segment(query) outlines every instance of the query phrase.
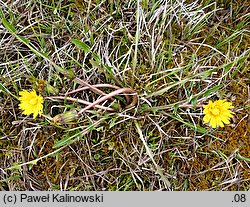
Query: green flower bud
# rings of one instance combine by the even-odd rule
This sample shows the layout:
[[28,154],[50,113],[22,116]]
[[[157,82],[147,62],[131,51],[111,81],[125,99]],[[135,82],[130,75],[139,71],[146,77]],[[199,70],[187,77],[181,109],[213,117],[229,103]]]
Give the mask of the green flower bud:
[[57,66],[56,69],[58,72],[62,74],[66,77],[70,79],[74,79],[75,78],[75,74],[74,71],[69,69],[68,71],[67,69]]
[[57,95],[59,92],[58,88],[54,87],[49,84],[47,84],[46,89],[46,91],[50,94]]
[[74,79],[75,77],[75,73],[71,70],[65,70],[62,74],[66,76],[66,77],[70,79]]
[[61,114],[59,114],[52,118],[52,122],[55,124],[60,125],[65,124],[69,124],[76,120],[78,118],[78,114],[76,110],[75,109]]

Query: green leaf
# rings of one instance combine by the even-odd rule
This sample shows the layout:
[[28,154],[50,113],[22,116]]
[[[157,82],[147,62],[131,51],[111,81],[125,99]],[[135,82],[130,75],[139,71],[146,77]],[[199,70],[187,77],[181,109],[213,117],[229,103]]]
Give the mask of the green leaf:
[[1,89],[4,93],[9,94],[15,98],[18,99],[18,97],[13,94],[0,82],[0,91],[1,93]]
[[209,89],[205,92],[205,96],[207,97],[212,93],[216,92],[221,89],[224,85],[222,84],[215,86]]
[[180,117],[176,115],[167,113],[165,114],[180,122],[196,131],[203,134],[207,134],[208,133],[206,129],[202,127],[198,126],[200,125],[193,126],[195,125],[190,123],[186,121],[185,121]]
[[72,136],[68,136],[64,137],[62,140],[55,142],[55,143],[53,147],[54,148],[56,148],[69,144],[71,139],[72,139]]
[[1,180],[0,179],[0,183],[5,183],[7,181],[11,181],[18,180],[23,177],[21,176],[11,176],[13,177],[8,177]]
[[86,53],[91,53],[93,56],[96,62],[97,60],[98,64],[100,62],[100,58],[96,53],[92,52],[89,46],[85,43],[79,40],[73,38],[72,37],[71,42],[76,45],[79,49],[84,49],[82,50]]
[[53,148],[57,148],[62,146],[69,145],[72,141],[74,138],[82,138],[82,136],[83,136],[81,131],[71,136],[66,136],[62,139],[56,142],[55,143],[53,147]]
[[141,104],[141,110],[144,110],[142,111],[149,109],[150,107],[150,105],[148,104]]
[[[27,39],[23,37],[19,36],[17,36],[19,40],[23,43],[27,45],[29,45],[30,41]],[[41,54],[42,56],[46,56],[46,54],[39,51],[38,50],[39,54]]]
[[240,154],[237,154],[236,157],[238,160],[243,160],[249,162],[250,162],[250,158],[241,156]]
[[20,170],[22,169],[21,164],[15,163],[11,166],[11,169],[15,169]]
[[72,38],[71,41],[74,45],[75,44],[78,48],[83,49],[85,53],[90,52],[91,52],[90,47],[85,43],[79,40],[75,39]]
[[113,117],[115,118],[111,118],[111,120],[109,122],[109,129],[110,129],[114,126],[116,125],[117,121],[117,117]]
[[191,102],[193,105],[195,109],[197,103],[198,97],[197,95],[196,97],[195,97],[191,99]]
[[4,26],[9,32],[13,33],[17,32],[16,31],[15,27],[8,22],[4,17],[2,21],[2,22]]

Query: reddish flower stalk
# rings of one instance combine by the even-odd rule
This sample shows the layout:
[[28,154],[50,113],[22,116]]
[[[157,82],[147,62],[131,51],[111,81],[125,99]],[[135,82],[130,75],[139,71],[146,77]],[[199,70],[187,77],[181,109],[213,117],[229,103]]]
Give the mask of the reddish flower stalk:
[[137,104],[138,99],[137,94],[133,89],[129,88],[121,88],[119,89],[114,91],[104,96],[90,104],[83,109],[78,112],[78,116],[79,115],[83,113],[87,110],[93,107],[94,107],[100,103],[109,99],[112,98],[112,97],[120,94],[121,95],[125,93],[129,93],[133,95],[133,97],[132,102],[125,108],[130,108],[134,106],[135,106],[136,102]]
[[[114,85],[108,84],[97,84],[95,85],[91,85],[92,87],[96,89],[97,88],[105,87],[107,88],[120,89],[120,87]],[[75,93],[88,89],[90,89],[90,87],[88,86],[84,86],[86,87],[79,88],[69,92],[66,94],[64,95],[69,95]],[[125,95],[126,100],[128,103],[130,99],[128,95]]]
[[[84,85],[85,85],[85,87],[79,88],[67,93],[63,96],[54,96],[46,97],[46,99],[57,99],[64,100],[81,103],[87,105],[86,107],[80,110],[77,114],[78,117],[80,115],[89,109],[94,107],[103,109],[109,111],[115,111],[115,110],[109,107],[107,107],[99,105],[100,103],[105,101],[115,96],[120,95],[124,95],[128,104],[125,108],[130,108],[135,106],[138,101],[138,97],[137,92],[130,88],[120,88],[120,87],[108,84],[101,84],[91,85],[84,81],[79,78],[76,77],[75,80],[80,83]],[[67,95],[82,91],[88,89],[92,90],[95,93],[104,96],[99,99],[93,102],[93,103],[79,99],[76,98],[66,97]],[[108,94],[105,93],[101,90],[97,88],[104,87],[115,89],[117,89],[116,90]],[[130,98],[128,94],[132,95],[132,101]]]
[[86,86],[91,90],[96,93],[100,95],[106,95],[106,93],[105,93],[94,86],[89,84],[88,83],[84,81],[79,78],[76,77],[75,80],[82,84]]
[[[45,97],[45,99],[54,99],[65,100],[74,102],[79,103],[81,103],[87,105],[92,105],[93,103],[86,101],[85,101],[81,99],[73,98],[69,97],[57,96],[48,96],[50,97]],[[103,109],[109,111],[114,111],[114,109],[96,104],[95,107],[98,108]]]

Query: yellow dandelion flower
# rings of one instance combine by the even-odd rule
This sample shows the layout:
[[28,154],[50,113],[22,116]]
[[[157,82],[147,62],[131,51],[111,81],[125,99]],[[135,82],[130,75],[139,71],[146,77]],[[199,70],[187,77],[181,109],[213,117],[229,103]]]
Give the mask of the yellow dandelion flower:
[[33,114],[33,118],[36,118],[38,114],[40,115],[42,114],[43,106],[43,97],[40,96],[36,94],[36,92],[33,88],[33,90],[29,92],[30,91],[24,90],[19,92],[20,97],[19,98],[20,104],[18,105],[21,110],[23,110],[22,114],[27,115]]
[[205,115],[203,119],[204,123],[209,123],[209,124],[212,128],[216,128],[217,126],[224,127],[224,123],[227,124],[231,123],[229,122],[230,118],[232,118],[234,113],[228,109],[235,108],[233,107],[231,102],[227,102],[226,100],[219,100],[214,102],[210,101],[209,102],[208,104],[204,106],[204,108],[203,112]]

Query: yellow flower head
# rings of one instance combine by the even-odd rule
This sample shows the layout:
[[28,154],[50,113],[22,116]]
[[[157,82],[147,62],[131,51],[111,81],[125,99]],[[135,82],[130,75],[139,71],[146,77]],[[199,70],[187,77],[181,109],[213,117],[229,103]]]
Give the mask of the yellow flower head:
[[40,96],[36,94],[36,92],[33,88],[33,90],[29,92],[30,91],[24,90],[19,92],[20,97],[19,98],[20,103],[19,106],[20,109],[23,110],[22,114],[28,115],[33,114],[33,118],[36,118],[38,114],[40,115],[42,114],[43,106],[43,97]]
[[207,123],[209,122],[212,127],[212,128],[216,128],[217,126],[224,127],[224,123],[227,124],[231,123],[229,121],[231,117],[232,119],[234,113],[228,109],[235,108],[233,107],[231,102],[227,102],[226,100],[219,100],[214,102],[210,101],[209,102],[208,104],[204,106],[204,108],[203,112],[205,115],[203,119],[204,122]]

